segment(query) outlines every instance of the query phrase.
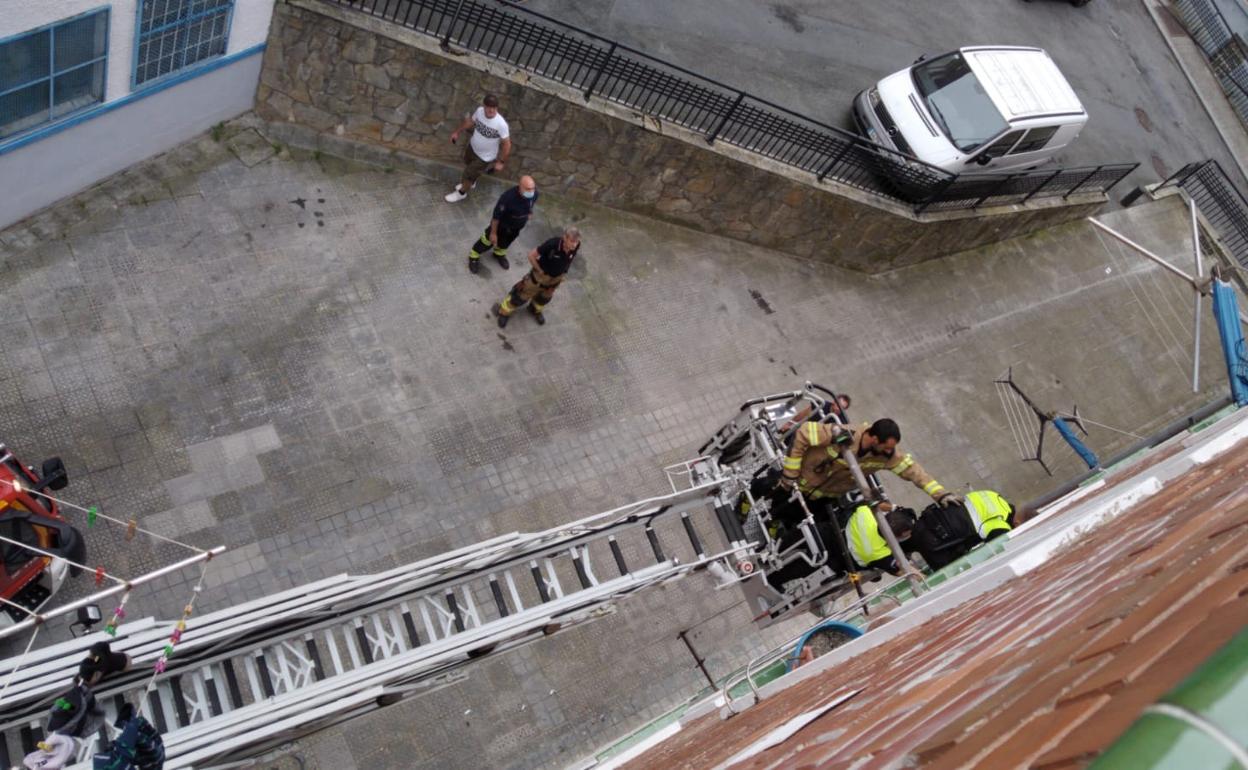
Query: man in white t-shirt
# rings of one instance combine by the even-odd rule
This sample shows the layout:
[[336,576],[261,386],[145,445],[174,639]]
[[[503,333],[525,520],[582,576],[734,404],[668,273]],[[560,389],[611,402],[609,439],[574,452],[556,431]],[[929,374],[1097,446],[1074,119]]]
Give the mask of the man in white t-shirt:
[[498,111],[498,98],[488,93],[474,113],[465,115],[460,124],[450,135],[451,142],[456,143],[461,132],[471,130],[471,139],[465,144],[464,158],[465,166],[460,182],[453,191],[445,196],[445,200],[452,203],[464,200],[482,173],[502,171],[511,151],[511,144],[508,124]]

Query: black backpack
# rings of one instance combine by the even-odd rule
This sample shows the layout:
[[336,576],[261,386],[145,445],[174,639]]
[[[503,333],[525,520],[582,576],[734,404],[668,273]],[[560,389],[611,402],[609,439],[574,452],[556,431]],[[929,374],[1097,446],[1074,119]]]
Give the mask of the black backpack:
[[56,733],[78,738],[82,738],[95,731],[103,720],[104,713],[89,688],[81,684],[76,684],[55,700],[50,710],[47,727],[48,733]]

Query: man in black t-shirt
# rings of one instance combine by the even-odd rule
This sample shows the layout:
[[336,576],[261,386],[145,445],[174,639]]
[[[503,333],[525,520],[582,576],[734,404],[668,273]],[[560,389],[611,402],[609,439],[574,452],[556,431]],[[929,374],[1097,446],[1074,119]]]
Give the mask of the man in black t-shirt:
[[492,217],[483,234],[470,248],[468,264],[470,271],[474,274],[478,272],[481,253],[492,248],[492,253],[503,269],[509,269],[509,261],[506,256],[508,247],[515,239],[527,223],[537,202],[538,196],[534,179],[527,175],[520,178],[518,186],[505,191],[498,200],[493,210]]
[[549,239],[528,254],[528,258],[531,268],[522,280],[516,283],[498,307],[498,325],[501,329],[506,326],[512,313],[532,300],[530,309],[539,325],[546,323],[542,310],[551,301],[554,291],[562,282],[579,250],[581,236],[578,228],[570,226],[564,229],[562,236]]

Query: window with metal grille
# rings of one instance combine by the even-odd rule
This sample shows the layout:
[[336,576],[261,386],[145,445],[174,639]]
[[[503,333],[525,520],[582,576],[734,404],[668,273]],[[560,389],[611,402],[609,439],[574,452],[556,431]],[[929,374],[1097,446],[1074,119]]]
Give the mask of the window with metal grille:
[[138,86],[180,71],[199,62],[223,55],[227,47],[229,29],[234,0],[140,0],[138,17],[139,25],[133,83]]
[[0,141],[100,102],[104,100],[109,16],[107,7],[0,41]]

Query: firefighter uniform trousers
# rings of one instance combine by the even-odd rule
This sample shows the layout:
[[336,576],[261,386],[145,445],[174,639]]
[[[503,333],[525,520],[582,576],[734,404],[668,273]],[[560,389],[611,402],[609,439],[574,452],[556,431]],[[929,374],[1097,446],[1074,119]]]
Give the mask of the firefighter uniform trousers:
[[532,312],[540,313],[553,297],[555,289],[563,282],[564,276],[550,277],[538,268],[532,268],[521,280],[514,285],[499,307],[499,315],[508,316],[532,300]]
[[[509,230],[499,226],[497,233],[497,244],[493,248],[494,257],[501,259],[505,257],[509,247],[519,235],[520,230]],[[481,254],[491,249],[490,235],[490,228],[487,224],[481,237],[471,245],[469,255],[472,260],[480,259]]]

